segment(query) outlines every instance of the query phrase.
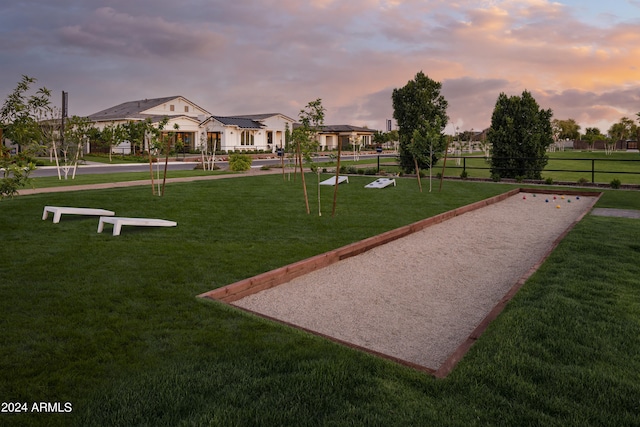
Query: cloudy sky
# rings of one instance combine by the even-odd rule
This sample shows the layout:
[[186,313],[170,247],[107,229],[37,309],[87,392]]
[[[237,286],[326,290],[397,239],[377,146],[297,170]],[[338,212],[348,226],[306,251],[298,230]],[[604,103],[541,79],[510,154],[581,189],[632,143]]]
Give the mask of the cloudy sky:
[[449,102],[450,134],[456,126],[461,130],[488,128],[498,94],[518,95],[529,89],[542,108],[552,108],[556,119],[574,118],[582,127],[598,127],[604,132],[624,115],[635,119],[640,111],[640,0],[231,0],[23,0],[0,2],[0,98],[3,102],[24,74],[35,78],[54,93],[53,100],[59,106],[62,89],[68,92],[70,114],[87,115],[129,100],[181,95],[216,115],[251,114],[279,112],[296,119],[301,108],[320,97],[327,111],[325,124],[349,124],[382,130],[392,115],[391,93],[422,71],[443,85],[442,93]]

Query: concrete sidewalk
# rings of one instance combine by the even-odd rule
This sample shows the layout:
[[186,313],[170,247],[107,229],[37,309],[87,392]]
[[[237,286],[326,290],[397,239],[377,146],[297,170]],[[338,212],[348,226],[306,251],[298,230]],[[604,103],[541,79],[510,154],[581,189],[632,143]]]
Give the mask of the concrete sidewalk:
[[[142,180],[119,182],[106,183],[83,185],[75,185],[59,187],[54,187],[30,189],[23,189],[18,192],[18,196],[46,193],[52,193],[76,191],[115,188],[120,188],[138,186],[151,186],[151,179],[146,180]],[[246,172],[215,175],[207,176],[199,176],[176,178],[167,178],[166,183],[186,182],[245,177],[263,175],[278,174],[282,174],[282,169],[276,169],[262,170],[257,168],[253,168]],[[153,181],[157,185],[158,179]]]

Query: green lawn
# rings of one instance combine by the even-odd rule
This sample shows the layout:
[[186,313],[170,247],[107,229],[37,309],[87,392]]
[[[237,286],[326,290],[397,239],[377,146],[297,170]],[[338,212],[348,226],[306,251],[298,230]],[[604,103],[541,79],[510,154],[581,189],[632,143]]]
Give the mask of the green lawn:
[[[548,153],[549,161],[542,174],[543,179],[550,178],[555,182],[577,182],[581,179],[592,182],[609,184],[613,179],[618,179],[624,184],[640,184],[640,154],[631,152],[616,152],[608,156],[603,152],[571,151]],[[448,158],[445,169],[445,177],[458,177],[465,170],[470,178],[490,178],[490,163],[476,151],[472,154],[465,153],[463,159]],[[365,159],[357,162],[344,160],[341,164],[373,167],[377,167],[377,159]],[[393,159],[381,158],[381,170],[393,173],[399,172],[399,167],[389,166]],[[434,167],[433,174],[442,173],[443,162],[441,158]],[[335,162],[326,164],[335,167]]]
[[[60,179],[56,176],[50,177],[42,177],[30,178],[30,182],[26,188],[39,188],[58,187],[78,185],[89,185],[110,182],[142,181],[150,179],[150,172],[126,172],[106,174],[79,174],[73,179]],[[195,170],[179,170],[173,171],[169,170],[167,173],[167,178],[174,178],[200,176],[204,176],[226,174],[230,172],[218,170],[213,171]],[[154,168],[154,178],[157,184],[157,176]],[[159,175],[162,182],[162,170]]]
[[[399,179],[397,187],[380,190],[364,190],[371,177],[350,177],[351,184],[339,186],[337,217],[330,216],[333,187],[322,188],[322,217],[317,216],[316,176],[307,175],[312,215],[306,215],[299,182],[284,182],[280,174],[168,185],[165,198],[154,197],[146,187],[30,195],[0,202],[0,294],[0,370],[0,395],[4,402],[71,402],[73,411],[67,414],[0,414],[1,425],[157,426],[194,425],[523,425],[640,425],[640,220],[586,216],[530,280],[447,378],[442,380],[214,302],[196,298],[197,294],[513,188],[503,183],[444,182],[443,192],[419,193],[415,179]],[[118,215],[166,218],[179,222],[176,228],[123,228],[122,236],[96,233],[98,219],[67,216],[58,224],[40,220],[44,205],[90,206],[115,210]],[[640,192],[610,190],[597,206],[640,209]]]

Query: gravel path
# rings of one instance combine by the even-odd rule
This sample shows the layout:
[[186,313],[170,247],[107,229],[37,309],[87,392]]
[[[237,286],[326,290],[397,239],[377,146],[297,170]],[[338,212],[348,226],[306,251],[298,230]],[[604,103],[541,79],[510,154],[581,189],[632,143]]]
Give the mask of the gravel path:
[[593,206],[595,199],[588,197],[561,196],[521,193],[501,202],[459,216],[273,288],[241,299],[232,304],[292,324],[431,369],[436,370],[469,335],[514,284],[542,259],[558,237]]

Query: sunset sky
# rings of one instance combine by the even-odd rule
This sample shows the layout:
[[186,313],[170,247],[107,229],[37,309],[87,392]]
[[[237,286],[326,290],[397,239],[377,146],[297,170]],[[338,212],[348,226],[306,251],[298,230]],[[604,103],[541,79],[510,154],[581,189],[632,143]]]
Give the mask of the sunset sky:
[[70,114],[87,115],[126,101],[181,95],[216,115],[282,113],[295,119],[306,104],[320,97],[327,110],[325,124],[349,124],[383,130],[392,115],[391,93],[421,71],[443,85],[442,93],[449,102],[447,132],[488,128],[498,94],[517,95],[528,89],[542,108],[551,108],[558,119],[574,118],[582,127],[598,127],[604,132],[624,115],[635,120],[640,109],[640,0],[564,0],[555,2],[544,0],[234,0],[135,0],[25,0],[0,3],[0,98],[3,102],[24,74],[38,79],[37,85],[52,89],[54,103],[60,105],[61,90],[68,91]]

